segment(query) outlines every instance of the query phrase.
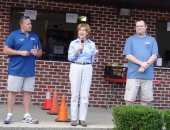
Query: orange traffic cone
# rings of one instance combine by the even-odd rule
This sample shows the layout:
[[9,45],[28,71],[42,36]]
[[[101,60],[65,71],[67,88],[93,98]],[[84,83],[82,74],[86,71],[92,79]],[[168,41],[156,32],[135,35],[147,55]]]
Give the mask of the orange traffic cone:
[[60,105],[59,113],[58,114],[58,118],[54,120],[57,122],[70,122],[70,119],[68,119],[67,108],[66,104],[65,95],[63,95],[62,98]]
[[51,107],[49,112],[47,112],[48,114],[53,115],[57,115],[59,110],[58,105],[58,99],[57,92],[58,91],[54,90],[54,94],[53,95]]
[[46,98],[44,102],[44,104],[42,108],[44,110],[50,110],[51,106],[51,99],[50,88],[48,88],[46,92]]

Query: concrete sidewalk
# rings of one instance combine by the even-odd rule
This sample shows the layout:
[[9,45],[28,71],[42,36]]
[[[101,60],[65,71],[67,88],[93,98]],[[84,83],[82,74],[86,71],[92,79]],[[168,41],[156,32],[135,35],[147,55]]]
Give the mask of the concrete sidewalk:
[[[35,124],[23,123],[20,121],[22,120],[24,111],[23,106],[19,105],[15,105],[13,112],[13,119],[11,124],[3,124],[4,119],[6,118],[7,110],[7,105],[2,105],[1,103],[0,108],[0,130],[43,130],[82,130],[80,129],[87,130],[112,130],[114,126],[112,119],[112,109],[98,108],[89,108],[88,110],[86,122],[88,126],[87,127],[83,127],[79,125],[75,126],[71,126],[70,123],[71,122],[55,122],[55,120],[57,117],[57,115],[50,115],[46,113],[50,110],[42,110],[41,107],[37,106],[31,106],[31,111],[30,113],[32,117],[37,119],[39,120],[39,124]],[[70,108],[67,107],[67,109],[69,120],[70,118]]]

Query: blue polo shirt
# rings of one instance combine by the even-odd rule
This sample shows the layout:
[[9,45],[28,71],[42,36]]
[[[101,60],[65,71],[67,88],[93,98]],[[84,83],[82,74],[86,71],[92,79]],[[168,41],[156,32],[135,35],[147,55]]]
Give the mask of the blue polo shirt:
[[[153,55],[158,55],[158,48],[156,40],[152,37],[147,35],[145,37],[141,38],[136,35],[129,37],[126,42],[124,49],[123,54],[124,55],[130,54],[137,58],[139,60],[143,62],[149,61],[147,60]],[[145,73],[138,73],[138,69],[140,68],[140,65],[132,63],[131,61],[128,61],[128,65],[127,78],[134,78],[149,79],[153,79],[154,77],[154,68],[153,64],[148,67],[144,72]]]
[[[23,33],[20,29],[15,31],[14,31],[10,33],[10,34],[6,40],[5,45],[14,50],[27,51],[29,51],[34,48],[35,45],[37,49],[38,50],[42,49],[42,47],[38,37],[35,33],[31,32],[30,32],[28,37],[27,38],[25,33]],[[35,63],[36,57],[34,55],[26,56],[16,55],[12,55],[10,56],[9,56],[8,73],[8,75],[19,76],[35,76]]]

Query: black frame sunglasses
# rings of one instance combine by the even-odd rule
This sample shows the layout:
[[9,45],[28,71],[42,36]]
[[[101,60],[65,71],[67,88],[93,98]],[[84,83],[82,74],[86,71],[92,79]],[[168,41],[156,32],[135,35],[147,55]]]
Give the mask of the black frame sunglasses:
[[23,16],[23,18],[27,19],[31,19],[30,18],[29,16]]

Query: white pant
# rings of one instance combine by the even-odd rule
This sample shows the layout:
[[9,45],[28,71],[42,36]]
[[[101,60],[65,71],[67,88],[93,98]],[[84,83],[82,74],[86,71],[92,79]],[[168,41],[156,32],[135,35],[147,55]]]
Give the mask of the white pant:
[[92,66],[91,64],[87,65],[81,65],[72,63],[70,67],[70,75],[69,75],[71,86],[71,120],[77,120],[78,106],[78,102],[79,96],[80,94],[80,101],[79,116],[79,120],[85,121],[86,120],[86,116],[88,107],[89,100],[88,102],[89,97],[89,93],[91,85],[92,73]]

